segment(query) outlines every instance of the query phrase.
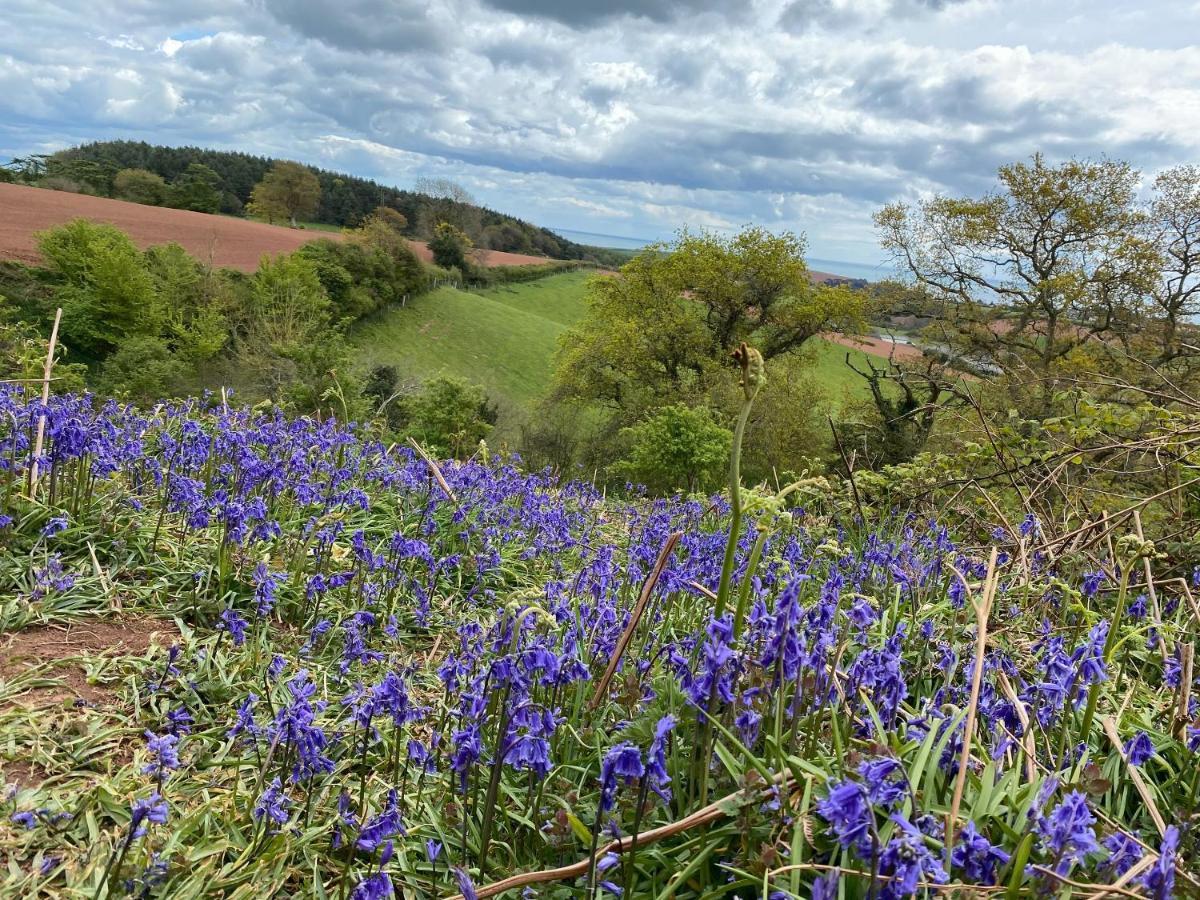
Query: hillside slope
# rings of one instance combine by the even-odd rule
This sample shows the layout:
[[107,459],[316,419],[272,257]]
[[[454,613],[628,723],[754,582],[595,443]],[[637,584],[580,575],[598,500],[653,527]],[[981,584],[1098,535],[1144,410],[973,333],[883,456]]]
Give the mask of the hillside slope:
[[441,374],[461,377],[480,385],[500,407],[502,427],[513,422],[517,412],[543,393],[552,375],[552,357],[559,336],[582,316],[588,273],[574,272],[473,293],[446,287],[414,298],[405,308],[392,310],[373,322],[364,323],[352,334],[362,366],[391,365],[397,367],[402,381],[413,383]]
[[[553,371],[553,357],[559,336],[583,317],[588,272],[571,272],[529,282],[470,292],[445,287],[415,298],[403,309],[393,309],[355,329],[352,338],[357,350],[357,361],[365,370],[378,365],[396,366],[402,382],[412,385],[440,374],[460,377],[482,386],[499,410],[498,435],[511,438],[530,405],[547,391]],[[812,340],[803,353],[814,377],[835,405],[869,397],[864,381],[844,364],[847,353],[860,369],[867,355],[880,362],[876,354],[821,338]]]
[[[196,258],[218,266],[253,272],[263,254],[289,253],[314,239],[341,239],[340,233],[314,230],[300,230],[230,217],[154,206],[18,185],[0,183],[0,259],[12,259],[31,264],[38,264],[36,233],[79,217],[111,224],[125,232],[140,248],[175,241]],[[480,262],[488,267],[548,263],[543,257],[488,250],[480,252]],[[423,242],[410,242],[418,256],[428,262],[433,258]]]

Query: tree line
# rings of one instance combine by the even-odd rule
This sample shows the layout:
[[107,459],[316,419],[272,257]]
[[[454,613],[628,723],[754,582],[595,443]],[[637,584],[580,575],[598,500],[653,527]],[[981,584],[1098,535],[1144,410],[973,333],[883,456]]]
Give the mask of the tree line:
[[[8,179],[151,204],[244,216],[255,189],[280,161],[247,153],[192,147],[168,147],[133,141],[93,142],[51,154],[13,159],[2,171]],[[440,222],[448,222],[463,231],[477,247],[615,266],[627,257],[622,253],[581,245],[522,220],[481,206],[462,187],[444,179],[421,179],[412,190],[403,190],[363,178],[309,166],[301,166],[318,180],[319,194],[309,222],[353,228],[380,207],[392,209],[406,217],[406,236],[428,240]]]

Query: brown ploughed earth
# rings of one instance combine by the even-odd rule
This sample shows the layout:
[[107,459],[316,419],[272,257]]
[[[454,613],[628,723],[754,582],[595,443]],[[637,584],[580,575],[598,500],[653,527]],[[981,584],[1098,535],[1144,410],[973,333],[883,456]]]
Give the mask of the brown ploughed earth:
[[896,343],[873,336],[861,335],[849,335],[838,333],[829,333],[821,335],[824,339],[843,346],[886,358],[892,356],[898,361],[907,361],[924,359],[923,351],[910,344]]
[[[262,255],[292,252],[304,244],[322,238],[341,240],[343,236],[336,232],[296,229],[224,216],[136,204],[128,202],[26,186],[0,183],[0,258],[39,264],[35,233],[80,218],[111,224],[123,231],[141,248],[175,241],[193,256],[213,265],[254,272]],[[488,250],[477,251],[478,261],[488,267],[549,263],[545,257]],[[425,243],[412,241],[413,251],[426,263],[433,257]]]

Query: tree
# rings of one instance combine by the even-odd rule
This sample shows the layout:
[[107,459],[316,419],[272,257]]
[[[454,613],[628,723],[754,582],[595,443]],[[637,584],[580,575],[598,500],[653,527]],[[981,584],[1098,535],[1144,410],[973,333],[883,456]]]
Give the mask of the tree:
[[866,423],[840,423],[839,432],[852,438],[848,443],[861,449],[872,467],[908,462],[925,449],[942,410],[966,403],[954,384],[959,378],[935,357],[928,356],[919,362],[901,362],[891,357],[884,366],[877,366],[868,354],[863,356],[864,369],[858,367],[847,352],[844,363],[866,381],[874,408],[874,421]]
[[331,304],[312,262],[297,253],[272,257],[264,255],[257,270],[251,278],[249,305],[249,347],[263,346],[278,356],[288,357],[299,351],[307,344],[321,340],[331,324]]
[[419,178],[415,185],[415,191],[421,198],[418,220],[418,230],[423,236],[432,239],[440,223],[449,223],[474,241],[482,237],[482,213],[473,197],[461,184],[445,178]]
[[651,246],[622,267],[618,276],[594,278],[588,287],[588,312],[581,323],[563,337],[556,365],[556,394],[563,398],[602,403],[640,416],[643,411],[690,395],[694,404],[712,386],[714,373],[729,365],[728,353],[743,340],[762,348],[766,360],[796,352],[812,337],[825,330],[857,330],[862,321],[865,297],[847,288],[813,284],[803,258],[803,239],[791,234],[775,235],[753,226],[730,238],[682,233],[676,244]]
[[142,169],[122,169],[115,177],[113,183],[114,197],[128,201],[148,205],[161,205],[167,197],[167,185],[163,178],[155,173]]
[[704,408],[690,408],[681,404],[673,404],[659,409],[646,419],[622,432],[630,444],[628,453],[614,468],[615,472],[658,492],[707,490],[716,487],[728,460],[732,439],[732,432],[714,422],[711,412]]
[[159,335],[167,318],[165,304],[157,293],[142,253],[125,234],[112,226],[78,219],[38,235],[39,252],[62,281],[59,298],[63,308],[62,332],[64,340],[81,352],[98,359],[110,354],[131,335]]
[[1159,272],[1159,256],[1144,230],[1146,218],[1135,199],[1139,174],[1124,162],[1071,160],[1052,167],[1039,153],[1029,162],[1004,166],[998,171],[1000,189],[979,199],[936,197],[912,208],[900,203],[888,205],[874,216],[884,246],[904,269],[946,304],[947,338],[985,352],[1012,373],[1027,368],[1037,382],[1036,399],[1045,415],[1064,371],[1071,367],[1071,355],[1091,342],[1125,336],[1142,314]]
[[468,265],[467,255],[472,248],[472,241],[462,230],[447,222],[442,222],[436,227],[428,245],[436,265],[447,269],[456,268],[464,272]]
[[1197,350],[1183,338],[1189,322],[1200,313],[1200,165],[1182,165],[1163,172],[1154,180],[1155,195],[1149,206],[1149,225],[1152,237],[1162,257],[1161,275],[1151,294],[1158,320],[1156,361],[1162,366],[1197,354]]
[[215,214],[219,210],[221,202],[221,179],[213,169],[201,163],[192,162],[172,183],[169,193],[169,205],[175,208]]
[[272,223],[277,219],[287,219],[293,228],[297,226],[297,217],[309,217],[315,213],[321,199],[321,188],[320,183],[313,171],[300,163],[288,161],[280,161],[275,163],[267,174],[253,189],[247,211]]

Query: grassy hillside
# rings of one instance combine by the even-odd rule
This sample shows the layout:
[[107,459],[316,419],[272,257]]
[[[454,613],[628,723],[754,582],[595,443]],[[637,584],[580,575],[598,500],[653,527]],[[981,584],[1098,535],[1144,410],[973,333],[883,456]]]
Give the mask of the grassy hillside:
[[[360,363],[367,368],[378,365],[394,365],[404,380],[415,383],[438,374],[457,375],[482,386],[501,411],[500,430],[503,435],[521,419],[521,411],[545,391],[552,375],[552,359],[558,337],[578,321],[585,311],[584,297],[589,273],[573,272],[534,281],[469,292],[446,287],[416,298],[406,308],[392,310],[377,320],[362,324],[353,335]],[[811,342],[805,352],[813,367],[813,373],[834,403],[867,396],[863,380],[844,365],[845,353],[860,361],[866,354],[820,340]]]
[[440,373],[462,377],[481,385],[501,409],[503,426],[515,418],[515,413],[539,396],[548,385],[552,370],[552,356],[558,336],[579,318],[584,309],[583,299],[588,273],[572,272],[535,281],[470,292],[445,287],[413,299],[404,309],[396,309],[356,330],[353,336],[361,364],[367,367],[383,364],[397,366],[403,380],[419,381]]

